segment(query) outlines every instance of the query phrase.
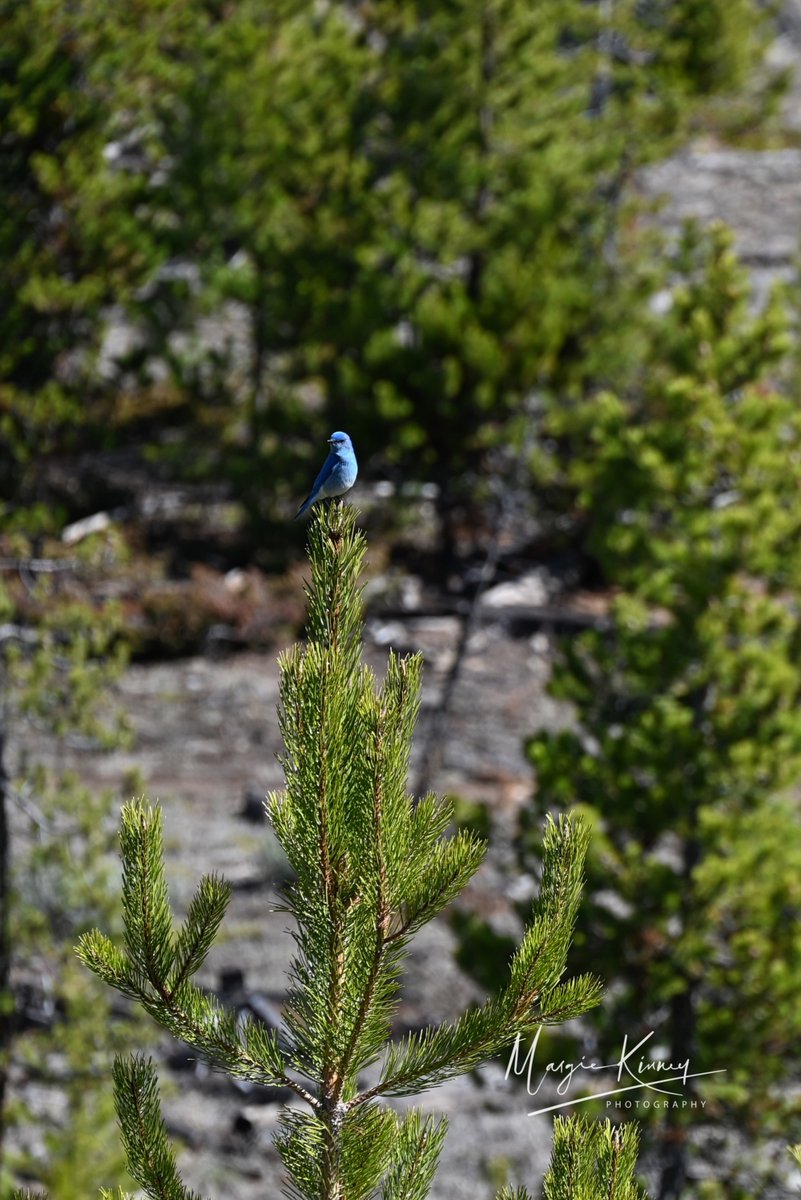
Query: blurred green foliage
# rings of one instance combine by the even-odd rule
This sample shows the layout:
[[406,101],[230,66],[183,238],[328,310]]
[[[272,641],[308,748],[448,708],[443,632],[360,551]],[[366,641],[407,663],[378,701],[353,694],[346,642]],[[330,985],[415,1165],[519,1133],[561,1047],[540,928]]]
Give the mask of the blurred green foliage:
[[725,132],[725,110],[715,97],[739,95],[738,126],[755,121],[774,97],[774,81],[757,70],[769,27],[767,11],[755,0],[619,0],[611,6],[568,0],[322,5],[307,0],[137,1],[122,9],[93,0],[33,0],[0,8],[3,61],[0,232],[0,412],[9,460],[4,487],[34,486],[24,463],[70,444],[137,439],[186,478],[228,478],[257,522],[283,515],[314,465],[323,433],[346,425],[365,462],[395,479],[436,481],[445,540],[452,545],[459,506],[482,500],[489,452],[518,447],[540,392],[558,397],[590,378],[612,383],[627,354],[658,267],[647,257],[624,189],[637,167],[669,151],[703,118]]
[[[124,1158],[107,1147],[116,1145],[113,1107],[104,1097],[112,1049],[132,1036],[131,1019],[112,1015],[107,997],[75,967],[72,945],[83,931],[116,912],[113,796],[84,788],[70,766],[70,750],[77,745],[102,750],[126,742],[127,727],[112,698],[112,688],[127,662],[117,607],[87,602],[76,579],[107,568],[109,547],[105,535],[83,545],[76,563],[55,545],[55,557],[40,561],[26,554],[21,533],[0,534],[0,549],[13,550],[0,577],[0,609],[7,618],[0,631],[0,1033],[0,1197],[10,1195],[15,1179],[34,1179],[51,1187],[61,1198],[82,1197],[105,1180],[125,1181]],[[20,589],[26,592],[32,620],[23,626],[8,619],[17,606],[10,597]]]
[[[598,970],[609,986],[607,1001],[592,1020],[601,1056],[652,1031],[674,1063],[689,1058],[694,1072],[725,1070],[697,1085],[708,1107],[690,1118],[764,1137],[801,1131],[801,1111],[791,1083],[798,1070],[801,970],[801,815],[791,791],[801,776],[801,624],[799,620],[801,419],[795,397],[780,382],[790,343],[786,312],[777,295],[760,314],[751,310],[748,277],[735,259],[729,234],[719,229],[704,237],[689,231],[674,257],[669,311],[652,321],[647,350],[632,370],[629,389],[588,396],[551,417],[561,483],[573,495],[582,544],[611,590],[611,628],[562,641],[551,690],[575,706],[577,731],[535,736],[528,747],[538,778],[521,856],[530,871],[536,859],[534,835],[544,809],[578,808],[594,825],[587,896],[576,936],[577,966]],[[669,1124],[661,1195],[680,1185],[690,1150],[680,1129],[689,1118],[679,1113]],[[721,1185],[744,1186],[734,1159],[715,1168]],[[746,1194],[762,1194],[758,1165],[749,1154]]]
[[103,439],[103,423],[110,405],[97,364],[107,310],[131,294],[130,289],[143,280],[146,263],[138,249],[135,184],[123,173],[109,171],[105,155],[111,119],[105,92],[97,88],[88,67],[98,39],[89,35],[101,6],[95,3],[65,6],[56,0],[35,0],[29,6],[3,0],[0,12],[0,315],[0,500],[13,511],[23,503],[26,532],[38,532],[37,525],[52,526],[59,514],[30,506],[43,498],[42,466],[50,459]]

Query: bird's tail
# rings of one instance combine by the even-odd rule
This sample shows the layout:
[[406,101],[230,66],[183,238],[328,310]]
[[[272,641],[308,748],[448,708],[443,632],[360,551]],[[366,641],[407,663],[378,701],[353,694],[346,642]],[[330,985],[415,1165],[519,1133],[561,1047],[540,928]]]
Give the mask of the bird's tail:
[[300,506],[298,510],[294,519],[296,520],[300,518],[307,510],[312,502],[312,498],[311,493],[304,501]]

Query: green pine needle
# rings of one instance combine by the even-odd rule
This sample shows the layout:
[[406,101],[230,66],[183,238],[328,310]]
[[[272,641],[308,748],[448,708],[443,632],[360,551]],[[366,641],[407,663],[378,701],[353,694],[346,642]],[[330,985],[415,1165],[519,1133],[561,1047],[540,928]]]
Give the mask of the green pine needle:
[[418,1110],[413,1110],[398,1122],[393,1151],[393,1158],[384,1180],[382,1200],[425,1200],[432,1184],[447,1129],[447,1121],[444,1117],[438,1120],[430,1116],[424,1117]]
[[161,1113],[157,1077],[152,1059],[136,1056],[128,1059],[116,1058],[113,1069],[116,1108],[131,1175],[152,1200],[200,1200],[199,1196],[185,1188],[177,1173],[174,1154],[168,1142],[166,1128]]
[[543,1185],[543,1200],[644,1200],[644,1193],[634,1178],[639,1140],[639,1133],[636,1124],[613,1125],[609,1122],[598,1122],[581,1116],[557,1117],[554,1121],[554,1136],[551,1160]]

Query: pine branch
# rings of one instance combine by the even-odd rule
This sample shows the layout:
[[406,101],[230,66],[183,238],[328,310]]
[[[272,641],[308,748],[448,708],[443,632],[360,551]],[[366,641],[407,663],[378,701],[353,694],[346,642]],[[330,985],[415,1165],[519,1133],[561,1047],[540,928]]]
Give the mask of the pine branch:
[[579,899],[588,838],[586,828],[575,818],[563,817],[556,823],[549,821],[544,841],[542,882],[532,921],[511,963],[509,986],[481,1007],[463,1015],[455,1024],[445,1025],[414,1034],[388,1050],[380,1082],[351,1102],[356,1105],[379,1095],[394,1096],[406,1095],[442,1082],[470,1070],[489,1057],[501,1052],[518,1035],[530,1031],[535,1024],[557,1022],[580,1014],[599,1002],[602,992],[601,983],[587,975],[560,985]]
[[231,884],[213,875],[202,878],[192,900],[184,923],[175,941],[174,960],[170,974],[168,990],[173,992],[196,973],[202,965],[215,939],[232,893]]
[[123,869],[123,907],[125,930],[125,941],[128,959],[159,993],[168,994],[167,979],[173,958],[172,916],[170,912],[164,868],[163,825],[160,811],[142,805],[130,804],[123,807],[120,840]]
[[153,1061],[140,1056],[128,1059],[116,1058],[113,1069],[115,1103],[130,1173],[151,1200],[200,1200],[199,1196],[185,1187],[178,1176],[174,1153],[168,1142],[166,1128],[161,1113],[157,1079]]
[[425,1200],[432,1184],[447,1129],[447,1121],[444,1117],[438,1121],[430,1116],[424,1118],[419,1111],[413,1110],[398,1124],[393,1160],[384,1179],[383,1185],[382,1200]]
[[483,1007],[466,1012],[456,1023],[435,1028],[430,1027],[391,1046],[386,1055],[381,1081],[351,1101],[352,1106],[362,1104],[380,1095],[398,1097],[422,1091],[473,1069],[486,1059],[500,1052],[509,1042],[508,1010],[501,999],[491,999]]
[[512,982],[522,996],[538,994],[555,986],[563,972],[574,927],[583,884],[583,872],[589,840],[589,830],[585,823],[563,813],[556,822],[548,816],[543,843],[543,856],[541,884],[531,923],[526,929],[512,965]]
[[644,1193],[634,1178],[639,1140],[638,1126],[630,1123],[616,1126],[607,1121],[602,1123],[583,1117],[574,1116],[569,1118],[556,1117],[554,1123],[554,1137],[551,1161],[543,1184],[543,1200],[645,1200]]
[[549,1167],[543,1182],[543,1200],[596,1200],[594,1181],[598,1134],[598,1124],[584,1118],[574,1117],[565,1118],[555,1117],[552,1152]]
[[469,831],[462,830],[446,841],[435,841],[433,845],[424,841],[412,849],[406,864],[407,878],[406,895],[401,905],[398,927],[392,933],[391,938],[406,938],[431,920],[453,899],[462,892],[483,861],[486,851],[486,845]]
[[591,975],[581,975],[559,984],[542,994],[539,1001],[538,1022],[545,1025],[556,1025],[578,1017],[599,1004],[603,996],[604,988],[603,982]]
[[251,1019],[241,1024],[234,1015],[192,983],[189,977],[201,966],[220,925],[231,892],[228,884],[212,876],[201,880],[183,925],[175,937],[164,877],[162,818],[160,810],[135,802],[124,807],[122,815],[121,846],[123,861],[123,908],[126,954],[95,929],[82,937],[76,951],[84,963],[110,985],[137,1001],[163,1026],[210,1061],[238,1077],[269,1086],[287,1086],[314,1105],[316,1101],[308,1091],[288,1076],[276,1034]]

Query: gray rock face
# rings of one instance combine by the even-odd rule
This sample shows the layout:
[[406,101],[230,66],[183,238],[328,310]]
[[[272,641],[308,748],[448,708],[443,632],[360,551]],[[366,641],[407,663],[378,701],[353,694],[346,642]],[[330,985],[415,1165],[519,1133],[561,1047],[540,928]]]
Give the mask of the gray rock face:
[[738,252],[752,273],[757,301],[763,301],[774,282],[791,280],[795,274],[801,224],[801,149],[750,151],[732,149],[689,150],[642,171],[638,182],[643,196],[664,199],[658,217],[659,224],[668,234],[677,234],[686,220],[695,219],[705,226],[714,221],[722,221],[734,230]]
[[[676,233],[687,219],[696,219],[704,226],[717,219],[730,226],[735,234],[737,251],[752,272],[756,303],[763,303],[773,283],[795,278],[801,233],[801,149],[790,148],[759,150],[708,148],[699,144],[640,172],[636,188],[647,198],[663,200],[656,221],[667,233]],[[801,0],[786,0],[779,23],[780,34],[767,54],[769,68],[790,73],[790,82],[781,107],[779,124],[789,143],[797,142],[801,127]]]
[[704,222],[721,220],[735,228],[741,253],[751,264],[771,266],[786,264],[795,254],[801,221],[801,150],[791,149],[756,151],[723,149],[704,151],[688,151],[647,169],[642,175],[643,190],[650,196],[667,196],[660,222],[669,231],[677,230],[682,221],[692,217]]

